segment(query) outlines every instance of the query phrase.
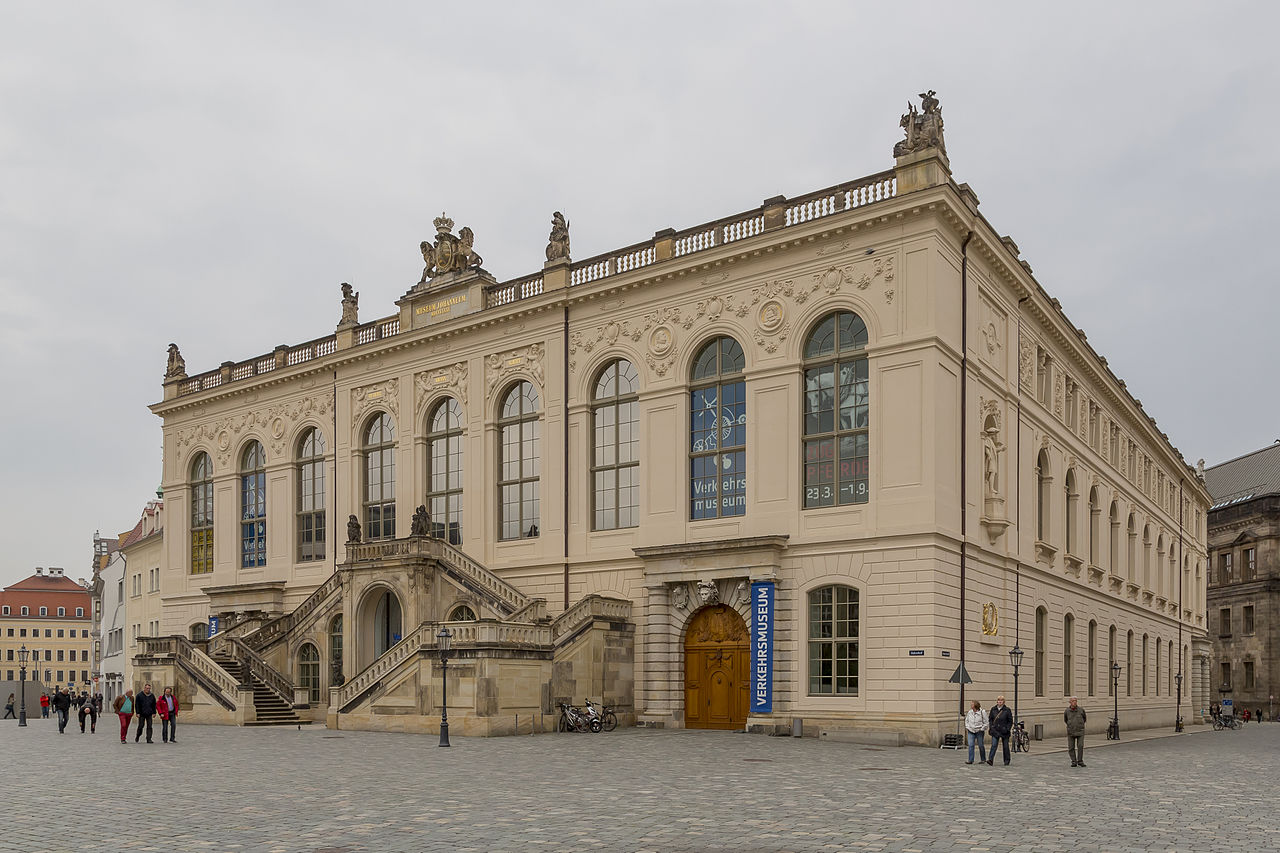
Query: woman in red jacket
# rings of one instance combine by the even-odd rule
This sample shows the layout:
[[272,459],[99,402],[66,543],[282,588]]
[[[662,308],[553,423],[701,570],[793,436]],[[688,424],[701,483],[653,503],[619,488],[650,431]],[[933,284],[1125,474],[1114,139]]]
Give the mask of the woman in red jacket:
[[120,721],[121,739],[122,744],[127,743],[127,736],[134,711],[133,689],[128,689],[124,694],[117,697],[114,701],[112,707],[118,715]]
[[162,722],[162,742],[176,743],[176,720],[179,708],[177,699],[173,694],[171,687],[165,687],[163,694],[157,701],[157,710]]

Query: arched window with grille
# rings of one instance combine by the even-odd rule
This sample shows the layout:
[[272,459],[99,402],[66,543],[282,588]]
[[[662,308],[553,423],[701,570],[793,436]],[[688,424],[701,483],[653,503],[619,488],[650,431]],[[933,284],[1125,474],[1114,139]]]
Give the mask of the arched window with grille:
[[829,314],[819,321],[805,341],[804,352],[803,476],[805,508],[863,503],[869,499],[869,387],[866,349],[868,334],[864,321],[854,312],[840,311]]
[[1049,458],[1047,450],[1042,449],[1038,455],[1035,472],[1036,480],[1036,501],[1037,539],[1045,543],[1049,542],[1050,508],[1050,492],[1052,480],[1049,467]]
[[600,531],[638,526],[639,463],[638,458],[638,375],[633,365],[625,359],[619,359],[605,366],[598,375],[594,388],[592,414],[594,443],[592,463],[593,495],[593,529]]
[[326,465],[325,460],[326,444],[322,433],[317,428],[310,428],[303,436],[298,444],[297,463],[298,497],[297,502],[298,560],[304,562],[324,559],[326,554]]
[[298,664],[298,686],[307,690],[309,702],[313,704],[320,703],[320,656],[316,647],[310,643],[304,643],[299,651]]
[[364,493],[363,497],[364,537],[367,541],[395,538],[396,507],[395,502],[395,463],[396,441],[394,421],[388,413],[382,412],[375,415],[367,424],[363,437],[364,467]]
[[1115,625],[1111,625],[1108,634],[1108,661],[1106,677],[1108,688],[1107,694],[1109,698],[1115,694],[1116,684],[1113,678],[1113,667],[1118,663],[1117,652],[1117,629]]
[[1108,570],[1117,577],[1122,576],[1121,543],[1122,533],[1121,529],[1120,512],[1118,502],[1112,501],[1109,517],[1110,521],[1109,562]]
[[476,621],[476,615],[473,609],[467,605],[463,604],[455,607],[451,612],[447,621],[459,622],[464,621]]
[[189,636],[192,641],[197,642],[203,641],[208,639],[208,622],[198,622],[192,624],[189,628]]
[[1100,566],[1099,539],[1100,511],[1097,488],[1093,487],[1090,491],[1088,513],[1089,511],[1088,522],[1089,550],[1088,557],[1090,565]]
[[431,521],[431,535],[458,546],[462,541],[463,488],[463,422],[461,406],[457,400],[451,397],[436,404],[428,419],[427,448],[427,505]]
[[196,574],[213,572],[213,493],[212,470],[210,459],[207,453],[199,452],[194,459],[191,468],[191,514],[190,521],[191,555],[190,573]]
[[730,337],[719,337],[704,345],[696,355],[691,376],[690,407],[690,519],[695,520],[744,515],[746,503],[746,437],[747,425],[744,369],[745,356],[738,342]]
[[857,696],[859,691],[859,593],[857,589],[841,585],[830,585],[811,590],[808,595],[808,665],[809,695]]
[[261,443],[257,441],[251,441],[242,453],[240,475],[241,541],[241,568],[249,568],[266,566],[266,518],[265,453]]
[[1097,660],[1097,623],[1094,619],[1089,621],[1087,632],[1087,696],[1095,696]]
[[537,389],[528,381],[520,381],[510,388],[502,402],[499,421],[500,441],[499,451],[500,537],[505,540],[535,537],[539,535],[540,513],[540,399]]
[[1065,528],[1064,545],[1066,553],[1073,555],[1078,555],[1078,495],[1074,470],[1068,470],[1065,477],[1064,497],[1065,501]]

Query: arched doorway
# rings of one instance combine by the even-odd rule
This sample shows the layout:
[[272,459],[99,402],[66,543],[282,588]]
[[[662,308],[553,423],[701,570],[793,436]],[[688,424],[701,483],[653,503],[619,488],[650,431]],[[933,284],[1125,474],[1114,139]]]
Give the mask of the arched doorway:
[[398,597],[389,590],[383,593],[378,600],[374,612],[373,620],[374,640],[374,658],[379,657],[403,638],[402,630],[401,607]]
[[691,619],[685,642],[685,725],[690,728],[719,729],[739,729],[745,726],[748,705],[749,663],[748,633],[743,618],[727,605],[714,605],[699,610]]
[[363,595],[354,615],[352,638],[354,642],[353,672],[360,672],[402,639],[403,634],[402,619],[402,608],[398,596],[388,587],[378,584]]

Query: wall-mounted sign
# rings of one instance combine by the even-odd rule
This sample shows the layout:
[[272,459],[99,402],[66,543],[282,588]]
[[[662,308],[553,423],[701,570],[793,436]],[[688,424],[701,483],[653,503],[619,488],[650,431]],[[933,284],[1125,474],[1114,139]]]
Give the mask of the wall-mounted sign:
[[911,656],[924,656],[926,650],[920,649],[912,649],[907,653]]
[[772,706],[772,656],[775,584],[771,582],[753,582],[751,586],[751,636],[752,658],[750,704],[749,710],[753,713],[770,713]]
[[210,616],[208,621],[209,623],[209,629],[208,633],[211,638],[219,632],[220,626],[220,618],[217,616]]

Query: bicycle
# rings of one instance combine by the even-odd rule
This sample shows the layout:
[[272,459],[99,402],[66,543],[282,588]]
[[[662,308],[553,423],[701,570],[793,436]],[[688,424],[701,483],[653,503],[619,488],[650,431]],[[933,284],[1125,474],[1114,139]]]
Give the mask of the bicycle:
[[1011,740],[1014,752],[1022,752],[1026,753],[1030,751],[1030,737],[1023,721],[1018,721],[1015,725],[1011,733]]
[[594,723],[578,709],[565,703],[560,703],[561,714],[557,722],[557,732],[579,732],[598,731],[599,722]]
[[1219,716],[1214,719],[1213,728],[1216,732],[1225,729],[1229,729],[1233,730],[1243,728],[1243,722],[1234,716]]
[[[593,723],[598,722],[600,729],[604,731],[612,731],[616,728],[618,723],[616,714],[613,709],[602,704],[599,709],[588,699],[584,699],[587,708],[586,713],[588,717]],[[597,730],[593,724],[593,731]]]

